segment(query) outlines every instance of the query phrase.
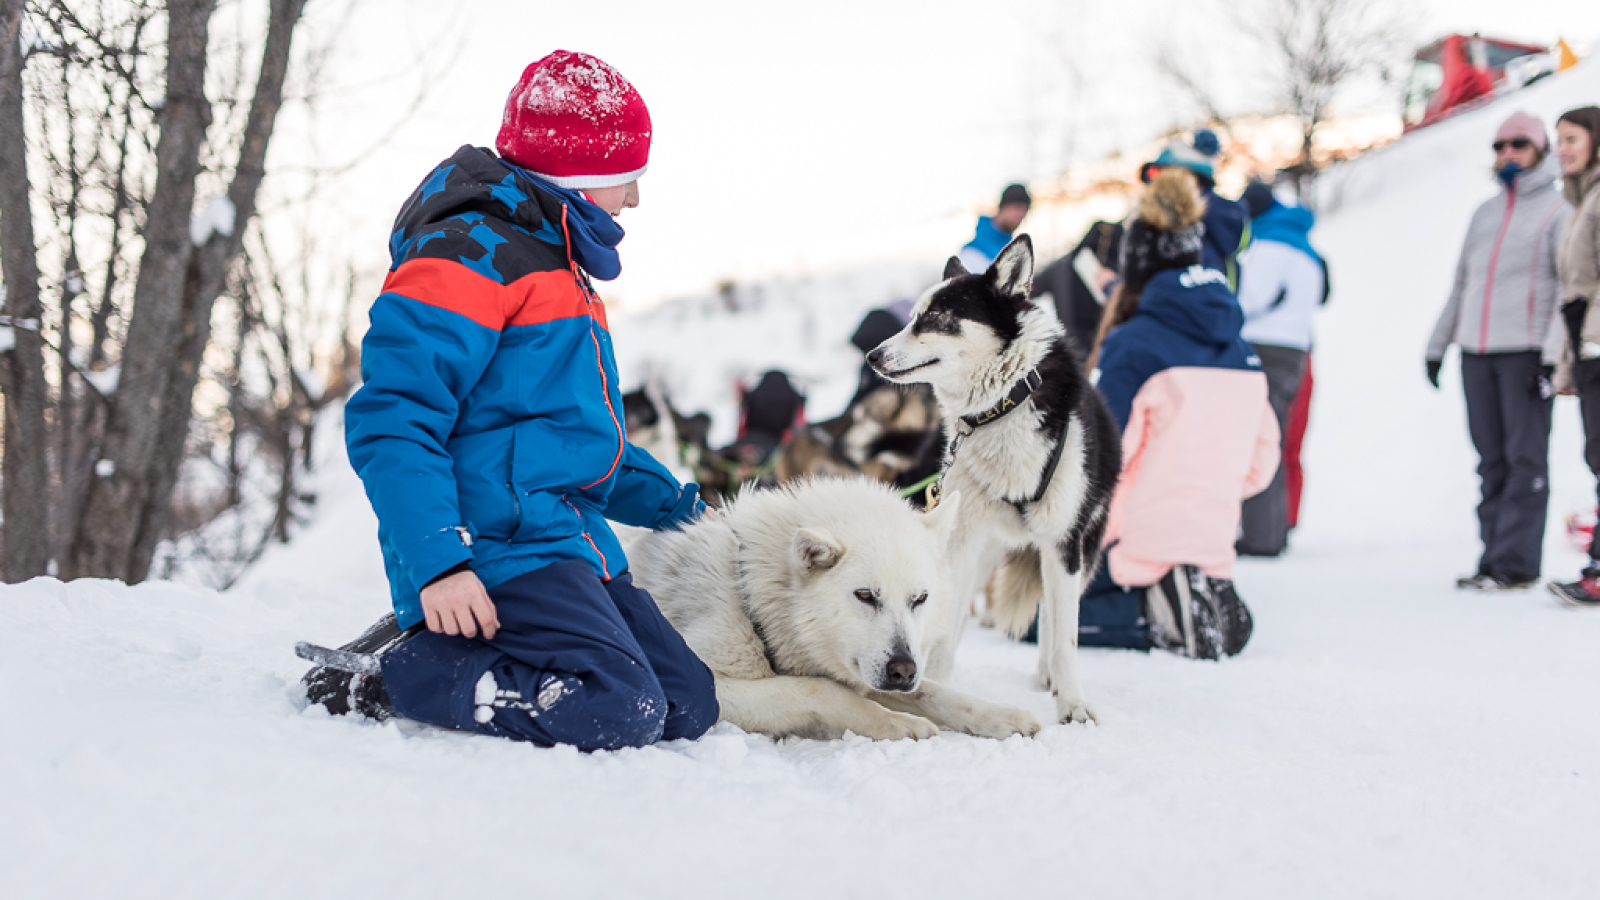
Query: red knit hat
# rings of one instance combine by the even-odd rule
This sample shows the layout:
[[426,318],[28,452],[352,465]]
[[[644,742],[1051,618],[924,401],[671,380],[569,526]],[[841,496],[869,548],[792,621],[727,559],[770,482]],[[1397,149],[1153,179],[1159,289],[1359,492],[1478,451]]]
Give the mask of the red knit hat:
[[619,186],[633,181],[646,171],[652,131],[649,113],[638,91],[610,65],[591,55],[558,50],[527,67],[508,98],[496,145],[499,155],[559,187],[577,189]]

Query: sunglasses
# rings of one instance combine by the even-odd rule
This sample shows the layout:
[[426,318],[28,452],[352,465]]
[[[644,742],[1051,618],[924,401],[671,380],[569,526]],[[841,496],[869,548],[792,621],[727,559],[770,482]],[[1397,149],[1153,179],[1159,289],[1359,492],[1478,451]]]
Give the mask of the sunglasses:
[[1492,143],[1492,149],[1497,153],[1501,152],[1508,147],[1519,151],[1528,149],[1533,146],[1533,142],[1526,138],[1519,137],[1508,140],[1496,141]]

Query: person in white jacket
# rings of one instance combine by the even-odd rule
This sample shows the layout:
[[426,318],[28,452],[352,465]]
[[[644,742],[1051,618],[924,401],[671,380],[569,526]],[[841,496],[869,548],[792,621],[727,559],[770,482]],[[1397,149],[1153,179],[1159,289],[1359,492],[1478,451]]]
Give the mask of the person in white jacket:
[[[1286,443],[1290,432],[1290,410],[1302,385],[1312,341],[1314,313],[1329,295],[1326,263],[1308,241],[1315,219],[1309,210],[1277,201],[1268,185],[1256,181],[1240,198],[1251,217],[1252,242],[1243,259],[1238,298],[1246,319],[1241,335],[1256,349],[1269,384],[1269,400]],[[1286,550],[1290,519],[1286,466],[1281,466],[1266,490],[1244,502],[1237,551],[1243,555],[1276,556]]]
[[1548,446],[1554,393],[1551,377],[1565,334],[1558,310],[1560,293],[1557,262],[1570,210],[1558,187],[1556,160],[1548,154],[1549,139],[1540,119],[1518,110],[1500,125],[1492,144],[1495,155],[1493,171],[1501,190],[1477,209],[1469,223],[1452,288],[1426,351],[1428,381],[1437,389],[1442,358],[1450,343],[1459,345],[1470,438],[1480,458],[1481,500],[1478,513],[1483,550],[1476,574],[1458,579],[1458,587],[1477,591],[1528,588],[1539,578],[1548,501]]

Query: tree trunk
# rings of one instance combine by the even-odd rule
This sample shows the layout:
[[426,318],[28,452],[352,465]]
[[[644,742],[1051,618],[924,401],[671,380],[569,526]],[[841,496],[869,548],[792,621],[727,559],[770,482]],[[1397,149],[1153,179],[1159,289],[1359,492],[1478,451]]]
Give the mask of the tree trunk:
[[26,160],[27,154],[22,77],[24,58],[20,40],[26,0],[0,0],[0,274],[6,289],[5,314],[15,342],[10,351],[0,355],[0,389],[5,393],[3,480],[3,528],[0,532],[0,574],[11,583],[47,573],[50,554],[45,381],[38,265]]
[[[75,574],[117,577],[133,583],[145,579],[155,549],[170,520],[170,500],[183,459],[201,358],[209,340],[212,306],[226,285],[228,271],[238,255],[263,177],[266,152],[281,103],[293,35],[307,0],[272,0],[263,57],[234,175],[227,197],[235,212],[230,234],[213,233],[203,246],[191,249],[188,232],[199,146],[210,111],[201,94],[204,74],[204,33],[214,0],[179,4],[174,0],[169,16],[176,22],[180,5],[193,17],[188,28],[201,37],[195,68],[178,81],[169,62],[169,84],[191,85],[205,118],[184,121],[187,126],[199,125],[193,146],[182,145],[191,167],[180,206],[182,215],[172,217],[178,247],[163,263],[182,262],[152,279],[152,295],[159,278],[163,308],[148,332],[161,338],[156,344],[136,344],[135,335],[144,305],[146,272],[151,260],[148,229],[120,386],[115,399],[106,445],[116,471],[92,484],[74,553]],[[163,154],[175,98],[170,87],[158,150],[158,166],[168,158]],[[159,174],[149,220],[168,214]],[[132,385],[129,361],[141,359],[141,375]]]
[[161,466],[162,429],[171,425],[162,405],[170,393],[175,345],[183,325],[182,299],[192,251],[189,228],[200,165],[199,155],[212,114],[204,90],[209,24],[216,0],[169,0],[167,46],[166,93],[156,151],[157,182],[148,207],[143,235],[145,243],[134,293],[134,306],[123,354],[121,376],[108,419],[101,457],[112,465],[109,471],[97,471],[77,526],[67,574],[141,581],[150,560],[136,560],[135,548],[141,530],[146,524]]
[[183,294],[184,321],[162,412],[163,421],[156,470],[145,518],[135,542],[130,582],[144,579],[158,542],[165,536],[170,518],[170,500],[183,458],[192,412],[192,397],[198,382],[203,354],[210,340],[212,311],[216,299],[226,287],[229,270],[238,257],[264,174],[265,157],[282,99],[293,35],[307,0],[272,0],[263,58],[241,144],[240,156],[226,197],[235,211],[234,226],[228,234],[214,233],[191,257]]

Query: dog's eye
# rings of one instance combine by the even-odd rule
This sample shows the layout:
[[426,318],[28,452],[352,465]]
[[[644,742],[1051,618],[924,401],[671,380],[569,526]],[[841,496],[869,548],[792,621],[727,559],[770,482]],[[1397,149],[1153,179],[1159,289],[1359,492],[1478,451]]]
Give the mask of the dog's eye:
[[927,592],[923,592],[910,601],[910,606],[912,609],[916,609],[923,605],[927,601],[928,597]]
[[862,602],[870,606],[877,607],[879,604],[878,598],[875,592],[869,589],[859,589],[854,592],[854,596]]

